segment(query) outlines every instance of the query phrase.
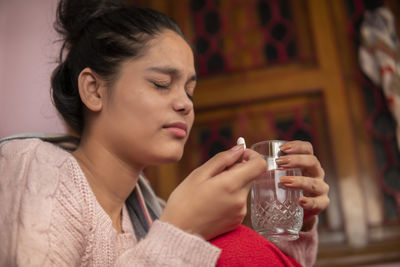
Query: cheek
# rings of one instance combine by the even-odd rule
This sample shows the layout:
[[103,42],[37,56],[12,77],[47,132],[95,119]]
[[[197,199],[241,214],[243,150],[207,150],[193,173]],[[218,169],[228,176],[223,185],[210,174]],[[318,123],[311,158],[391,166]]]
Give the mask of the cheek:
[[137,121],[138,122],[145,122],[149,120],[154,117],[153,113],[157,112],[157,107],[161,107],[160,103],[157,103],[156,99],[150,95],[140,90],[133,91],[133,90],[128,91],[123,94],[118,95],[119,99],[113,103],[114,109],[117,110],[119,116],[123,117],[127,122]]
[[133,143],[137,139],[143,139],[153,130],[150,128],[156,125],[152,123],[146,123],[149,121],[154,121],[154,112],[151,112],[152,107],[147,103],[145,98],[139,94],[135,93],[118,94],[109,105],[108,110],[107,127],[110,132],[121,139],[120,141]]

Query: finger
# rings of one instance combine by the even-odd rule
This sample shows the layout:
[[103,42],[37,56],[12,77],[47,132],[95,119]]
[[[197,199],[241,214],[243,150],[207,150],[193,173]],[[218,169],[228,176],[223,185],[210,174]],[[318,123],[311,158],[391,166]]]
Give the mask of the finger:
[[305,154],[300,155],[296,154],[297,155],[290,155],[282,156],[277,159],[276,160],[277,165],[283,168],[300,168],[304,170],[303,176],[304,175],[305,175],[317,178],[322,178],[326,175],[319,161],[316,156],[312,155],[303,155]]
[[321,196],[315,197],[306,197],[304,196],[299,199],[299,204],[304,210],[308,215],[314,215],[318,214],[328,206],[330,202],[329,198],[326,194]]
[[286,143],[279,148],[284,152],[288,154],[314,154],[312,145],[310,142],[304,141],[294,140],[296,141],[291,141]]
[[201,166],[200,169],[202,171],[204,175],[203,177],[212,177],[217,175],[221,172],[230,167],[238,161],[244,152],[244,150],[243,145],[236,145],[229,150],[222,152],[221,152],[217,154]]
[[315,196],[326,195],[329,191],[329,185],[326,183],[321,179],[317,179],[301,176],[286,176],[280,178],[280,185],[285,187],[287,188],[291,188],[302,189],[305,195],[311,196]]
[[[243,196],[245,196],[247,202],[247,198],[250,191],[253,183],[251,183],[255,180],[252,180],[248,182],[243,184],[243,183],[238,185],[238,187],[242,192]],[[261,175],[259,175],[254,178],[256,179]]]
[[221,175],[221,182],[229,182],[225,180],[229,180],[235,188],[241,188],[246,186],[255,179],[262,174],[266,172],[267,168],[267,164],[265,160],[261,157],[259,153],[249,149],[247,149],[243,154],[243,161],[234,165],[234,166],[222,174]]

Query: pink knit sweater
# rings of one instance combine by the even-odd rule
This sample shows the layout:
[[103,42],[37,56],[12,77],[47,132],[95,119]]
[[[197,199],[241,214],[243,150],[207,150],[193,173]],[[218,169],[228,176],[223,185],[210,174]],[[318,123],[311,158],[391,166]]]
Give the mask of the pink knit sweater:
[[[77,162],[71,154],[51,144],[34,139],[7,142],[0,150],[0,266],[170,266],[215,266],[221,250],[199,237],[185,232],[167,223],[155,221],[146,237],[139,242],[136,238],[125,206],[122,215],[122,228],[124,233],[120,234],[113,228],[109,217],[98,203]],[[312,264],[315,258],[316,248],[316,233],[315,229],[299,242],[281,246],[283,250],[305,265]]]

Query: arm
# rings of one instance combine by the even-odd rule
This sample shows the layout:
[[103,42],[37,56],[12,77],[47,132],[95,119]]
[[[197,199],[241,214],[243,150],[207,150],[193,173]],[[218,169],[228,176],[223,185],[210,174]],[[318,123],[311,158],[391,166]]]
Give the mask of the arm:
[[[166,266],[214,266],[221,251],[203,240],[208,240],[222,233],[235,229],[241,222],[246,213],[246,201],[252,180],[265,171],[266,163],[255,151],[244,151],[242,145],[233,149],[218,154],[193,172],[173,191],[159,220],[153,224],[147,237],[138,243],[136,247],[124,253],[118,261],[118,266],[132,264],[132,258],[143,260],[139,263],[135,260],[135,265],[160,265],[161,261]],[[247,161],[236,164],[242,155]]]
[[[70,162],[64,152],[63,162],[60,162],[60,150],[46,143],[44,151],[42,141],[25,140],[6,144],[0,148],[0,206],[0,221],[2,244],[0,248],[0,266],[66,266],[95,265],[106,266],[113,265],[117,260],[117,265],[130,266],[214,266],[219,254],[219,249],[211,245],[201,238],[184,232],[166,223],[155,222],[146,238],[135,244],[132,236],[126,236],[119,240],[115,240],[111,224],[107,224],[108,218],[104,212],[99,212],[100,206],[95,204],[95,200],[90,197],[89,190],[82,177],[71,174]],[[122,253],[118,260],[116,257]]]
[[207,242],[201,237],[187,233],[175,227],[168,223],[156,220],[153,224],[147,236],[143,239],[134,247],[124,252],[117,260],[116,266],[177,266],[215,266],[221,250]]

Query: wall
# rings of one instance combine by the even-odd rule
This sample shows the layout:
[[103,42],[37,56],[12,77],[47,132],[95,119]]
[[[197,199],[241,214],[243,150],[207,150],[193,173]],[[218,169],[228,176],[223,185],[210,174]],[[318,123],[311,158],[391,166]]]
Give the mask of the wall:
[[37,0],[33,1],[27,0],[0,0],[0,137],[27,132],[48,132],[57,133],[66,131],[62,121],[58,116],[56,111],[51,102],[50,95],[50,76],[56,60],[60,44],[55,42],[58,37],[52,26],[54,20],[57,1],[53,0]]

